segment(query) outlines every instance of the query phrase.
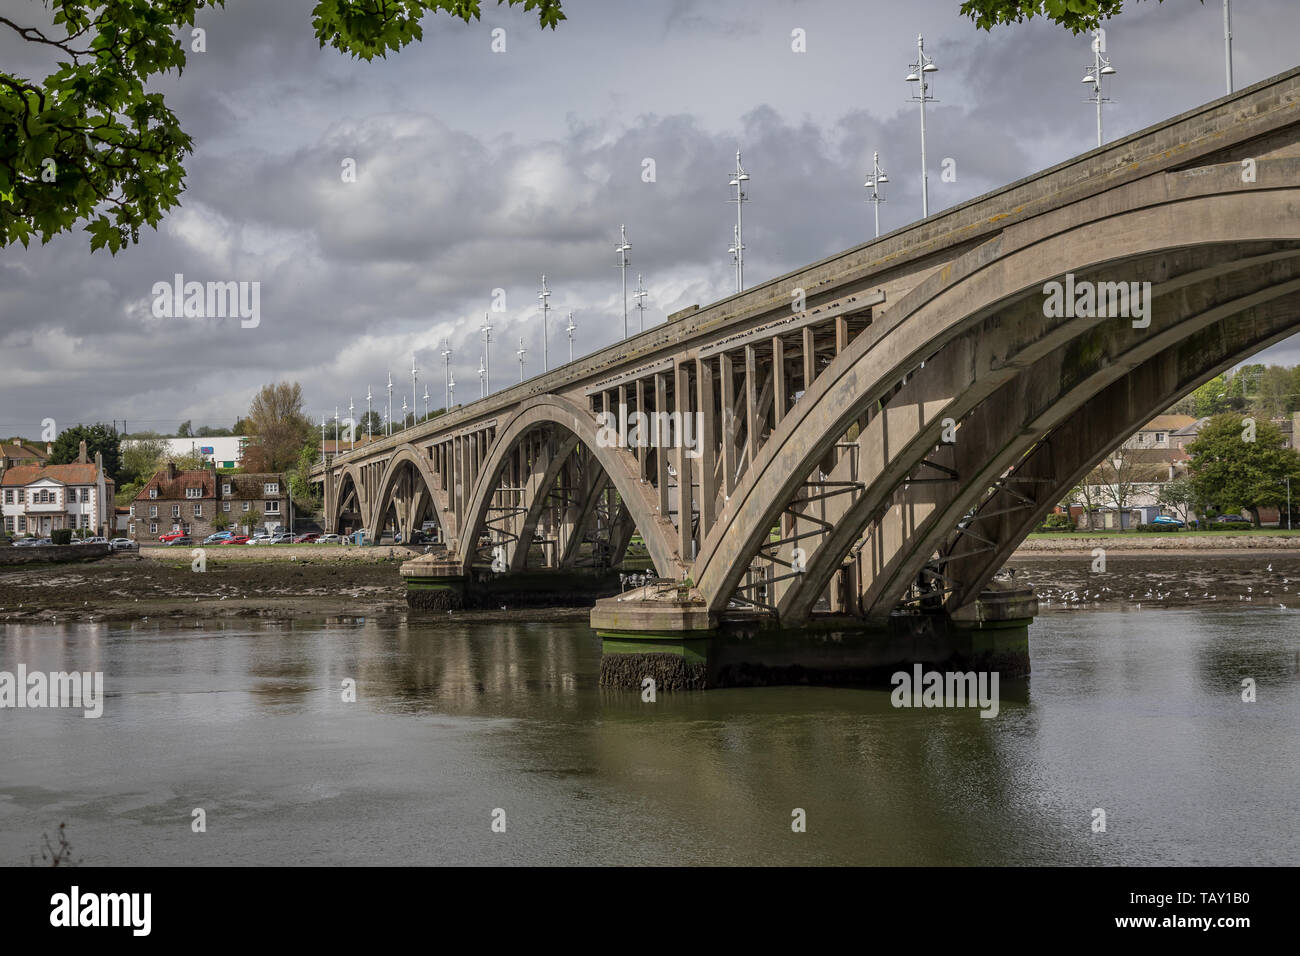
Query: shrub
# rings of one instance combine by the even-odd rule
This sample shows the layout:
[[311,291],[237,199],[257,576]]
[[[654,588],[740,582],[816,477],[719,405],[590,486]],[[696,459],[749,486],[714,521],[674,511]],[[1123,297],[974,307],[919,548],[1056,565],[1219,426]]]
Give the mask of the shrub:
[[1046,517],[1038,529],[1041,532],[1069,532],[1075,529],[1074,523],[1070,516],[1062,513],[1052,513]]
[[67,545],[71,543],[72,537],[72,529],[64,528],[56,529],[51,532],[51,540],[54,545]]
[[1150,533],[1169,533],[1182,530],[1178,525],[1154,523],[1145,523],[1137,525],[1135,529],[1137,532]]

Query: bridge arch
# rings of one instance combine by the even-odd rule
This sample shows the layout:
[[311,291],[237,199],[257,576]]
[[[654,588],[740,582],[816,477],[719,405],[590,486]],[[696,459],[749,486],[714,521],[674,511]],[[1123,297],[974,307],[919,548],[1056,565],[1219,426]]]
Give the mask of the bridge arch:
[[[898,449],[882,447],[881,472],[853,521],[843,522],[835,531],[841,545],[864,532],[863,517],[879,512],[889,491],[935,450],[940,412],[953,411],[963,419],[977,403],[1042,357],[1084,338],[1089,328],[1032,317],[1030,307],[1045,283],[1069,273],[1106,275],[1145,268],[1158,282],[1162,257],[1199,247],[1225,250],[1225,260],[1231,260],[1233,247],[1274,243],[1281,260],[1293,255],[1300,242],[1300,188],[1300,160],[1278,159],[1259,163],[1269,171],[1254,185],[1242,185],[1237,164],[1163,176],[1124,187],[1090,219],[1070,205],[1015,226],[971,250],[918,285],[848,346],[785,415],[702,544],[695,575],[711,611],[722,611],[799,487],[855,421],[871,418],[870,410],[885,400],[881,421],[890,422],[889,393],[914,377],[934,379],[945,349],[979,346],[960,337],[981,323],[1021,322],[1022,349],[1015,354],[983,355],[984,390],[945,395],[940,387],[922,404],[910,434]],[[830,547],[818,575],[843,556]],[[807,595],[800,606],[788,607],[796,616],[808,611]],[[1213,266],[1200,269],[1200,281],[1213,280]],[[1077,408],[1088,396],[1072,394],[1069,399]],[[1231,276],[1231,262],[1217,271]],[[964,356],[969,364],[977,359],[974,351]]]
[[527,399],[497,434],[484,465],[479,471],[464,517],[465,534],[460,537],[458,558],[465,573],[469,573],[476,555],[478,538],[487,528],[487,513],[498,487],[502,470],[508,456],[524,436],[541,426],[554,426],[572,436],[574,446],[580,443],[598,463],[613,484],[645,542],[652,561],[661,576],[678,576],[682,567],[671,544],[672,536],[668,520],[657,513],[648,489],[638,478],[635,460],[626,449],[603,447],[597,440],[597,425],[593,415],[572,401],[553,394],[546,394]]
[[[425,507],[438,523],[445,541],[449,541],[455,536],[454,519],[442,508],[438,485],[431,463],[414,446],[404,445],[395,450],[385,467],[377,487],[377,492],[368,519],[367,530],[377,541],[389,509],[400,503],[408,513],[399,519],[400,528],[408,538],[414,527],[414,522]],[[398,482],[405,476],[420,480],[420,486],[412,486],[410,495],[401,498],[396,492]]]

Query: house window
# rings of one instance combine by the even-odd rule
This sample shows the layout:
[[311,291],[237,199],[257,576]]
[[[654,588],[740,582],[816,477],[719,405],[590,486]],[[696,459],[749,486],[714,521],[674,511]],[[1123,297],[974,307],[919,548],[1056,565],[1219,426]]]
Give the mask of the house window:
[[12,533],[14,531],[15,519],[12,517],[7,517],[4,519],[5,523],[5,528],[6,532]]
[[83,503],[90,503],[90,488],[82,488],[81,491],[80,501]]
[[193,506],[193,515],[195,518],[199,518],[203,516],[203,507],[201,503],[195,503]]
[[134,523],[128,524],[128,534],[131,538],[135,536],[135,527]]
[[180,505],[172,505],[172,518],[179,518],[180,514]]
[[158,497],[158,491],[156,487],[155,487],[149,489],[149,498],[153,499]]
[[268,482],[264,484],[264,495],[279,495],[279,486],[278,482]]
[[156,518],[158,515],[158,505],[149,505],[149,518]]
[[223,483],[222,490],[223,496],[231,496],[231,485],[228,483]]
[[25,516],[20,515],[17,519],[18,523],[17,530],[21,532],[26,531],[27,525]]
[[192,527],[189,523],[185,523],[183,527],[184,534],[188,536],[191,532],[191,527]]
[[203,489],[201,488],[186,488],[186,498],[201,498]]
[[90,526],[90,516],[84,513],[80,515],[80,527],[87,530]]
[[4,500],[6,504],[14,504],[14,494],[13,490],[6,490]]
[[231,511],[231,502],[225,500],[222,504],[222,510],[227,513]]
[[129,514],[131,518],[135,517],[134,504],[129,505]]
[[243,512],[250,512],[251,502],[247,501],[243,501]]
[[1158,444],[1165,441],[1165,434],[1157,432],[1155,436],[1155,440]]
[[152,535],[156,535],[158,531],[158,526],[157,522],[152,522],[149,524],[150,534]]
[[269,500],[264,502],[264,514],[270,515],[275,514],[279,514],[279,500]]

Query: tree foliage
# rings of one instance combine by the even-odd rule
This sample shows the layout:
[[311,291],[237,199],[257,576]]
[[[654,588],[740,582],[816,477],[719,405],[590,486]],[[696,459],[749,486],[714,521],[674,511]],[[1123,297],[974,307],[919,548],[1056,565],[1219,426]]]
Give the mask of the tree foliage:
[[1255,524],[1259,523],[1258,508],[1285,504],[1287,477],[1296,488],[1300,488],[1300,453],[1286,447],[1281,431],[1268,421],[1256,421],[1253,441],[1243,440],[1249,434],[1244,417],[1226,412],[1210,420],[1187,449],[1192,455],[1190,467],[1195,498],[1223,512],[1249,510]]
[[78,425],[65,429],[54,442],[48,464],[66,464],[78,461],[81,440],[87,441],[87,460],[93,464],[97,452],[102,455],[103,465],[106,476],[116,482],[120,471],[119,435],[111,426],[100,423],[92,426]]
[[285,472],[295,464],[302,446],[311,440],[312,426],[303,413],[302,388],[297,382],[269,384],[263,387],[252,401],[247,418],[251,440],[244,454],[244,469],[250,472]]
[[968,17],[981,29],[991,30],[993,26],[1028,21],[1038,15],[1069,29],[1076,34],[1096,29],[1101,22],[1120,13],[1126,0],[965,0],[960,9],[962,14]]
[[[0,69],[0,248],[37,237],[44,243],[81,223],[90,235],[92,251],[102,247],[114,254],[138,240],[141,227],[156,227],[166,212],[178,205],[185,186],[185,157],[194,147],[161,93],[148,91],[150,83],[165,74],[184,71],[197,9],[224,6],[225,0],[44,0],[52,15],[40,23],[20,22],[7,6],[0,14],[0,29],[50,54],[52,71],[39,81]],[[426,15],[440,11],[467,21],[479,18],[481,0],[317,0],[311,19],[320,43],[368,61],[423,37],[421,22]],[[554,28],[563,17],[560,0],[497,0],[536,13],[541,26]]]

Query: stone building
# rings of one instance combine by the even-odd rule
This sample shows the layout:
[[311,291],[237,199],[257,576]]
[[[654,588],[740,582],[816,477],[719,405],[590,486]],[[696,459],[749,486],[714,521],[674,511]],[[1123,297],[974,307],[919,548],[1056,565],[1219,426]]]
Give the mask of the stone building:
[[219,530],[249,532],[262,528],[275,531],[288,524],[287,486],[283,474],[220,474],[212,463],[205,469],[179,470],[171,461],[139,491],[130,508],[128,535],[135,540],[148,543],[165,534],[182,532],[197,541]]

